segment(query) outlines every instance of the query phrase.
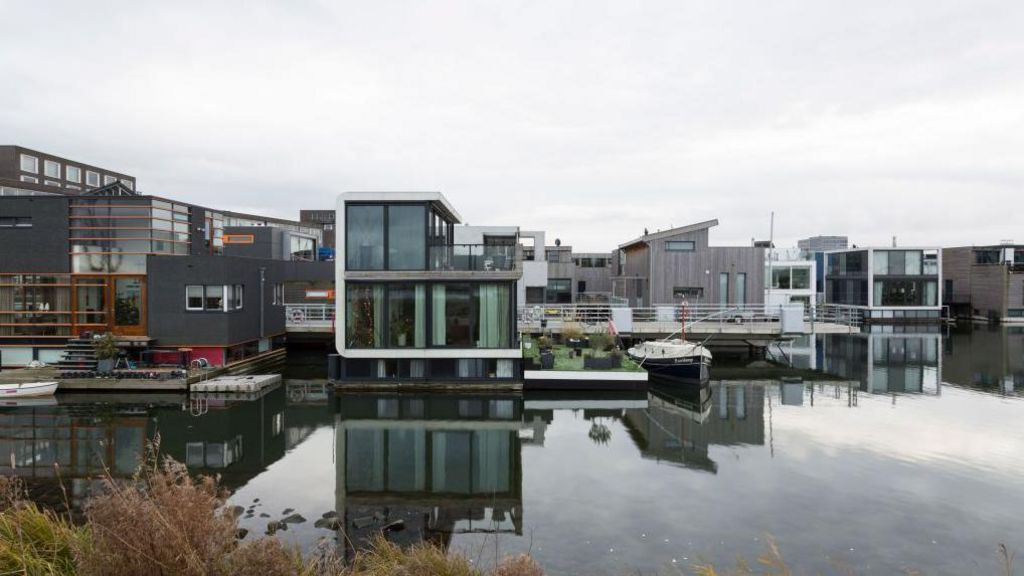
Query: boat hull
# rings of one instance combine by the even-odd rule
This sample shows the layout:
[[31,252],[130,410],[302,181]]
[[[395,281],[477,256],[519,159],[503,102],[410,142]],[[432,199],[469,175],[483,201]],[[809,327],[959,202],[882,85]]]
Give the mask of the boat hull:
[[710,374],[710,360],[702,356],[664,358],[639,357],[630,354],[629,357],[650,373],[671,378],[698,381],[708,380]]
[[51,396],[55,393],[58,387],[58,382],[39,382],[33,383],[0,385],[0,399],[4,400],[22,398],[31,398]]

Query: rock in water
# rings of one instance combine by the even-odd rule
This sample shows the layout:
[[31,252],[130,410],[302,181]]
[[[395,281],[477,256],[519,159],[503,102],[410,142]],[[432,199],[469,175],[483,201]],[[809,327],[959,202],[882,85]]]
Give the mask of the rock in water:
[[405,526],[403,521],[405,520],[399,519],[383,527],[383,531],[387,532],[398,531],[404,530]]
[[333,511],[326,512],[322,514],[322,518],[326,519],[331,518],[337,518],[338,516],[337,512],[332,510]]
[[246,538],[249,532],[246,528],[241,528],[236,531],[236,538],[240,540]]
[[268,535],[272,535],[282,528],[282,524],[277,521],[272,521],[267,524],[266,533]]
[[282,523],[287,524],[297,524],[306,522],[305,518],[299,514],[292,514],[281,520]]
[[322,518],[316,521],[314,525],[316,528],[320,528],[335,531],[339,530],[341,526],[339,521],[337,517],[331,518]]
[[294,512],[294,509],[290,508],[286,508],[282,513],[282,515],[288,515]]

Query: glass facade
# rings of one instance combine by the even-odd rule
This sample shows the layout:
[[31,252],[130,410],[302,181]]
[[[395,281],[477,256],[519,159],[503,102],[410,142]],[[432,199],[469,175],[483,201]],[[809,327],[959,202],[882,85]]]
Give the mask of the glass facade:
[[122,273],[145,274],[145,254],[187,255],[190,249],[190,209],[186,206],[146,197],[98,197],[94,198],[75,198],[70,205],[69,233],[72,272],[82,274],[113,274]]
[[514,340],[513,286],[509,283],[388,283],[349,283],[346,287],[345,341],[348,348],[418,348],[435,347],[495,349],[512,347]]
[[771,281],[771,287],[774,289],[797,289],[810,290],[810,269],[805,267],[777,266],[772,266]]
[[395,205],[388,207],[387,217],[388,239],[388,270],[421,270],[425,268],[427,230],[426,205]]
[[384,221],[385,207],[378,205],[349,205],[347,209],[346,220],[346,268],[350,270],[384,270]]
[[549,279],[547,283],[546,294],[545,298],[547,303],[566,304],[572,303],[571,283],[571,279]]

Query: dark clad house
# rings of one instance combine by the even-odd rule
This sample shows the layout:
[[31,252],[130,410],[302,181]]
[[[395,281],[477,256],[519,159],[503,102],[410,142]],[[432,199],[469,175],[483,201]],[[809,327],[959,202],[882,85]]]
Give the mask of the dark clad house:
[[[317,238],[304,232],[299,223],[239,215],[135,192],[133,178],[127,183],[117,180],[90,190],[59,193],[36,194],[27,189],[0,197],[0,360],[4,366],[23,366],[34,360],[58,362],[68,341],[92,333],[112,333],[139,358],[145,349],[155,361],[179,361],[182,347],[218,366],[280,347],[285,337],[284,318],[285,284],[291,281],[328,281],[334,276],[331,263],[314,262]],[[28,153],[18,147],[0,147],[17,158]],[[248,243],[229,244],[231,235],[253,239]],[[29,150],[40,162],[54,157]],[[229,221],[256,225],[226,227]],[[62,169],[73,164],[61,159]]]

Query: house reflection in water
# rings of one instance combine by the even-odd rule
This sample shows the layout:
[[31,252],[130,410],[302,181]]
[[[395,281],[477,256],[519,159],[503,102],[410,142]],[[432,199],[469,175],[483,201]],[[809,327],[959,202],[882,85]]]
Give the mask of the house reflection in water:
[[311,435],[317,428],[331,425],[331,411],[325,400],[318,404],[306,401],[310,395],[301,396],[304,402],[296,403],[295,387],[287,385],[270,390],[256,398],[241,400],[210,400],[204,403],[201,415],[189,410],[189,402],[184,395],[150,395],[142,397],[111,396],[111,401],[97,402],[95,396],[63,394],[40,405],[40,401],[0,408],[0,475],[23,477],[32,497],[44,505],[63,510],[65,504],[60,482],[67,488],[72,509],[79,510],[90,492],[107,473],[116,478],[132,476],[146,453],[147,441],[160,435],[160,454],[185,463],[192,473],[218,474],[226,488],[235,489],[245,484]]
[[754,383],[724,382],[677,385],[670,388],[654,385],[649,392],[647,409],[628,409],[624,411],[623,422],[644,458],[671,463],[698,470],[717,473],[717,464],[709,456],[709,446],[714,445],[765,445],[765,387]]
[[[819,366],[824,373],[859,382],[861,391],[869,393],[907,393],[940,394],[942,381],[941,335],[937,329],[918,332],[893,332],[820,335],[818,344]],[[886,328],[892,330],[892,326],[873,328]]]
[[947,383],[1005,395],[1021,394],[1024,390],[1024,327],[993,326],[975,326],[970,329],[953,332],[944,339],[944,375]]
[[383,529],[388,538],[405,546],[425,540],[447,548],[454,534],[478,532],[522,534],[522,464],[519,431],[524,428],[520,397],[485,397],[403,396],[342,395],[337,398],[336,429],[336,507],[344,532],[338,540],[345,545],[345,555],[349,557]]

